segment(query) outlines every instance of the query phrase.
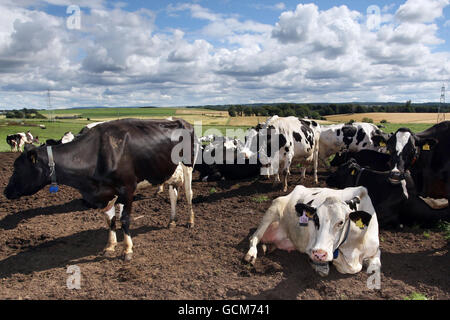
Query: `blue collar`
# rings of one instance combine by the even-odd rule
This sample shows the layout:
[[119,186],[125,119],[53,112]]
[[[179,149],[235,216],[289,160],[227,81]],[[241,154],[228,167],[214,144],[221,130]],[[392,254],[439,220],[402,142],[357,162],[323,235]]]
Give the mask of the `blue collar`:
[[48,161],[49,161],[48,165],[50,169],[51,187],[50,185],[49,192],[51,193],[55,193],[59,191],[59,188],[56,181],[56,175],[55,164],[53,155],[52,148],[51,146],[47,146]]

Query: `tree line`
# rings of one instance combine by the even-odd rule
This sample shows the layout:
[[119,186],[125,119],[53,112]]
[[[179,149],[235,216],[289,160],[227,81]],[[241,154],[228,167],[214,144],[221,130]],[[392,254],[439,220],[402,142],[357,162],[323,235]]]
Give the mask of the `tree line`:
[[[439,104],[421,104],[413,105],[409,99],[405,104],[389,105],[370,105],[370,106],[358,104],[337,104],[333,103],[327,104],[306,104],[284,103],[265,105],[232,105],[227,107],[228,112],[231,117],[240,116],[270,116],[277,115],[285,117],[289,116],[306,117],[314,119],[321,119],[325,116],[337,114],[368,113],[380,112],[395,113],[437,113]],[[441,112],[450,112],[450,105],[446,104],[441,107]],[[216,109],[212,106],[208,106],[205,108]]]
[[39,111],[35,109],[30,109],[24,108],[20,110],[14,110],[6,111],[5,113],[5,117],[11,119],[46,119],[46,117],[39,112]]

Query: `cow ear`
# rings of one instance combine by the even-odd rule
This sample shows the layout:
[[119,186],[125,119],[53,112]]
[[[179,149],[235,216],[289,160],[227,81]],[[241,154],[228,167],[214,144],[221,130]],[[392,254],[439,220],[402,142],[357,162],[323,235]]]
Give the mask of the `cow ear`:
[[295,209],[296,211],[298,216],[302,216],[304,212],[305,212],[307,216],[312,218],[316,212],[317,209],[307,204],[306,204],[299,202],[295,205]]
[[360,198],[357,196],[349,200],[345,201],[345,202],[350,208],[351,209],[356,211],[357,209],[357,204],[361,203],[360,202]]
[[37,160],[37,154],[36,150],[32,149],[33,150],[26,151],[26,155],[28,159],[29,159],[31,163],[36,164]]
[[373,216],[364,211],[355,211],[350,213],[349,218],[361,229],[363,229],[368,226],[372,217]]
[[423,139],[416,139],[416,146],[420,147],[422,150],[429,151],[435,147],[438,142],[438,140],[433,138],[427,138]]
[[387,140],[381,135],[374,135],[371,139],[376,147],[385,147],[387,142]]

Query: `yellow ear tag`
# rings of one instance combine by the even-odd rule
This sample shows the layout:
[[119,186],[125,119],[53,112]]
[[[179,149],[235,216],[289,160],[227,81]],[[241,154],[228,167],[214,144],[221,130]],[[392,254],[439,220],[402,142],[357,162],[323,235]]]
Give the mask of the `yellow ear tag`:
[[311,212],[305,211],[307,217],[309,218],[313,218],[313,214]]
[[356,170],[354,168],[351,173],[352,176],[356,174]]
[[36,158],[33,154],[31,157],[31,160],[34,165],[36,162]]
[[429,151],[430,149],[430,145],[429,144],[425,144],[422,146],[422,150]]
[[382,142],[381,142],[378,144],[382,147],[386,147],[386,143]]
[[355,222],[356,226],[362,229],[366,226],[364,224],[361,219],[361,218],[359,219]]

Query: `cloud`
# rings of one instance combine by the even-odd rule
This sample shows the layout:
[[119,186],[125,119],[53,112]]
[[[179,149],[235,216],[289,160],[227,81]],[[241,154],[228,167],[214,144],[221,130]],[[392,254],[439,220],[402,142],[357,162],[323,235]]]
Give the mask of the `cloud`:
[[396,13],[396,18],[402,22],[417,23],[424,23],[433,22],[437,18],[441,17],[443,13],[443,9],[450,4],[450,0],[407,0],[406,3],[402,4],[399,8]]
[[[366,14],[341,6],[320,10],[316,4],[300,4],[293,10],[286,10],[281,3],[278,7],[282,10],[276,23],[268,24],[248,19],[239,15],[216,12],[197,3],[169,4],[161,15],[171,15],[169,19],[193,19],[201,21],[197,29],[177,27],[161,29],[155,12],[145,9],[131,11],[120,5],[107,9],[102,1],[93,1],[90,10],[82,10],[81,30],[67,30],[65,18],[46,13],[46,2],[40,1],[41,7],[27,7],[26,1],[1,3],[0,8],[5,17],[0,22],[0,103],[9,107],[46,106],[45,91],[50,87],[55,106],[62,107],[103,105],[112,106],[151,105],[172,106],[222,103],[340,101],[377,100],[417,101],[435,99],[433,88],[450,75],[450,55],[448,51],[435,52],[434,48],[445,43],[439,36],[439,28],[435,20],[439,18],[445,5],[444,1],[432,0],[430,5],[420,1],[408,1],[399,7],[395,15],[387,13],[383,14],[378,28],[369,29],[366,24]],[[66,1],[54,0],[52,4],[67,5]],[[383,11],[395,10],[393,5]],[[428,14],[437,6],[438,12]],[[422,7],[415,9],[418,2]]]

